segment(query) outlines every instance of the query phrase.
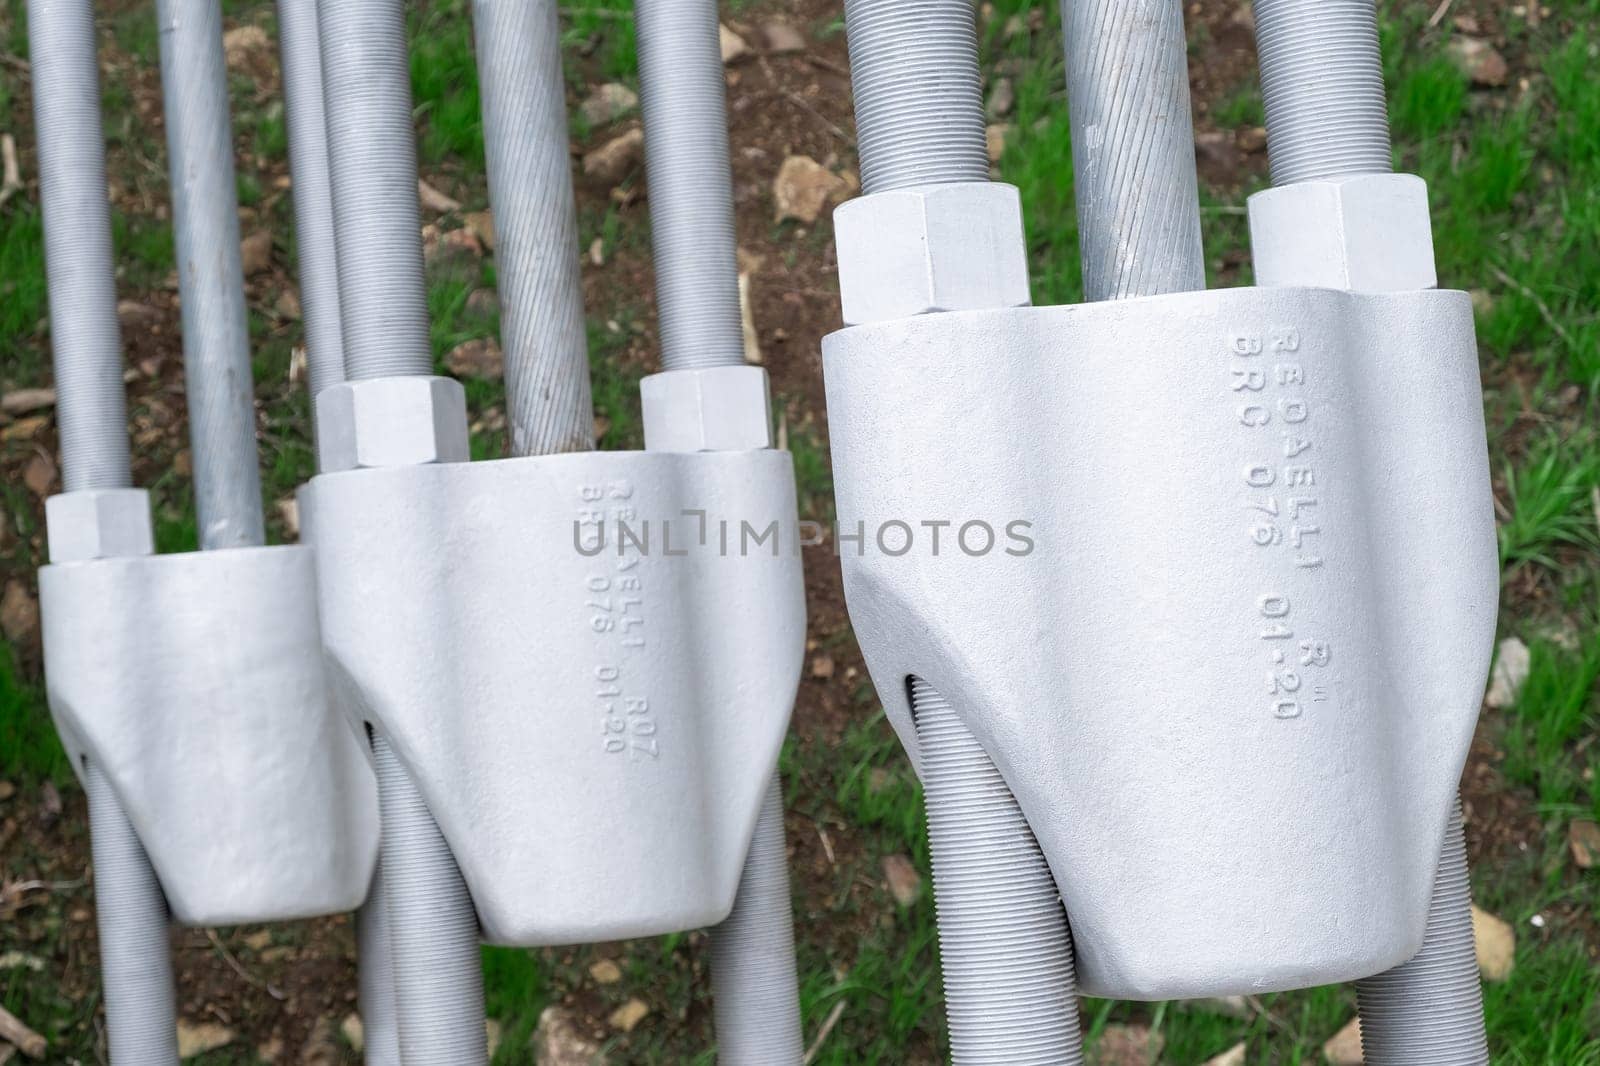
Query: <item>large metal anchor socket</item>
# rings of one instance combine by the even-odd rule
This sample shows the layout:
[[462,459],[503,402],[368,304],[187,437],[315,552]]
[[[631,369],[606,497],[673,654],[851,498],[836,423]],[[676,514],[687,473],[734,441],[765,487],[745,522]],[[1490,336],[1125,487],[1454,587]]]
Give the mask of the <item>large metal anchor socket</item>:
[[318,476],[305,491],[316,517],[324,643],[346,710],[382,732],[409,769],[460,866],[488,941],[531,946],[644,936],[714,924],[728,915],[797,690],[805,633],[792,461],[785,451],[582,453],[482,462],[368,469]]
[[[1081,988],[1096,996],[1161,999],[1282,990],[1365,977],[1405,960],[1419,949],[1444,830],[1472,733],[1492,651],[1498,586],[1495,532],[1471,311],[1466,294],[1439,290],[1377,296],[1287,288],[1222,290],[1080,306],[949,313],[845,329],[823,342],[841,539],[863,533],[842,557],[850,615],[879,692],[908,752],[918,752],[905,678],[921,676],[947,697],[992,756],[1028,819],[1061,890],[1075,939]],[[935,555],[929,522],[948,522]]]
[[63,493],[46,503],[53,563],[39,570],[48,701],[75,770],[89,760],[105,772],[154,866],[176,921],[191,925],[220,925],[293,919],[350,910],[365,898],[377,853],[378,825],[375,782],[358,735],[327,699],[317,613],[314,553],[302,546],[238,549],[156,556],[109,557],[113,553],[150,549],[148,501],[141,490]]

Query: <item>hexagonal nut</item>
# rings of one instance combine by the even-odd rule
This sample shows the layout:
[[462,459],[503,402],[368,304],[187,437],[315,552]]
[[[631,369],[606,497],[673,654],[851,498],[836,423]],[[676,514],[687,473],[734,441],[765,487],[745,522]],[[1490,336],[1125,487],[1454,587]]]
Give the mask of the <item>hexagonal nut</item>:
[[468,429],[464,388],[452,378],[426,376],[396,376],[344,382],[324,388],[316,397],[317,446],[320,470],[326,473],[368,468],[465,461],[469,459]]
[[1265,190],[1250,197],[1248,208],[1256,283],[1263,286],[1307,286],[1363,292],[1393,292],[1435,288],[1437,284],[1426,183],[1418,176],[1406,174],[1372,174],[1326,180],[1301,182]]
[[847,326],[935,312],[1026,306],[1031,302],[1025,233],[1019,195],[1015,186],[992,182],[966,182],[903,188],[859,197],[835,209],[834,222],[843,317]]
[[45,504],[49,560],[53,564],[100,559],[151,555],[154,551],[152,518],[148,492],[141,489],[124,489],[71,491],[49,497]]
[[667,371],[644,378],[641,383],[641,400],[646,450],[653,451],[689,452],[754,450],[773,447],[768,379],[764,369],[753,366],[727,366]]

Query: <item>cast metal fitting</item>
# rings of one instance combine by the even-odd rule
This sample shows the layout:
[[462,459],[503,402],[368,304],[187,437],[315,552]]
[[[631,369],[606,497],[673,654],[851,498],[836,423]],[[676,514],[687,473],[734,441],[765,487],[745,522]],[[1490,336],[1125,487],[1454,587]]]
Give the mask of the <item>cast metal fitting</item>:
[[640,386],[646,450],[653,451],[685,452],[740,451],[773,447],[768,375],[761,367],[739,365],[665,371],[643,379]]
[[833,214],[844,323],[850,326],[934,312],[1025,306],[1031,302],[1024,226],[1019,194],[1013,185],[984,181],[906,187],[867,195],[841,205]]
[[319,469],[329,473],[358,469],[468,461],[469,441],[464,389],[455,379],[433,376],[391,376],[338,383],[323,389],[315,399]]
[[63,493],[48,497],[45,505],[49,560],[53,563],[79,562],[88,560],[151,555],[154,551],[151,513],[148,492],[140,488],[83,490]]
[[1263,286],[1308,286],[1362,292],[1395,292],[1437,287],[1426,183],[1414,174],[1377,173],[1289,184],[1265,190],[1249,197],[1248,208],[1256,283]]

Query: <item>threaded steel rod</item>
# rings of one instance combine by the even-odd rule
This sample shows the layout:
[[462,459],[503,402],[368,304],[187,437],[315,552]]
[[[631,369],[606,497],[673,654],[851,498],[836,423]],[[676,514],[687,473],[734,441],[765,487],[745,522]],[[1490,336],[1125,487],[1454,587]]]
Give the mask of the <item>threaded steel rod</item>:
[[1356,983],[1364,1060],[1373,1066],[1485,1066],[1489,1062],[1471,914],[1470,889],[1462,818],[1458,802],[1448,826],[1431,903],[1423,948],[1410,961],[1383,973]]
[[482,100],[488,181],[496,237],[495,256],[512,454],[527,455],[588,450],[593,447],[593,418],[579,258],[579,242],[570,166],[559,18],[555,0],[473,0],[473,25]]
[[[432,373],[417,197],[417,173],[403,0],[348,0],[317,5],[345,366],[349,380]],[[400,1051],[403,1061],[442,1066],[481,1066],[487,1057],[476,911],[455,859],[408,771],[381,734],[371,735],[381,819],[380,859]]]
[[1205,285],[1183,13],[1179,0],[1061,0],[1085,300],[1094,301],[1204,289]]
[[311,399],[325,387],[345,380],[344,359],[327,132],[316,0],[276,0],[294,208],[298,279]]
[[[345,380],[328,144],[316,0],[277,0],[277,10],[295,218],[298,278],[308,370],[308,389],[313,404],[320,390]],[[375,869],[365,901],[357,910],[357,937],[359,970],[358,1007],[363,1026],[364,1060],[367,1066],[399,1066],[400,1058],[382,868]]]
[[162,81],[182,318],[185,376],[199,541],[202,549],[245,547],[265,543],[255,426],[253,383],[244,297],[227,75],[222,38],[220,0],[157,0]]
[[93,11],[91,0],[30,0],[28,8],[30,49],[44,243],[63,485],[66,491],[124,488],[131,484],[121,342],[117,312]]
[[743,354],[723,70],[721,65],[716,4],[710,0],[640,0],[635,6],[642,111],[650,189],[651,236],[656,275],[662,368],[668,370],[743,364]]
[[[67,492],[128,487],[131,483],[120,333],[117,315],[93,10],[91,0],[30,0],[28,7],[30,53],[63,487]],[[151,863],[107,779],[95,764],[86,763],[82,772],[88,799],[97,920],[109,1056],[113,1062],[164,1065],[177,1063],[175,990],[168,938],[169,911]]]
[[402,0],[344,0],[318,6],[345,370],[350,380],[400,375],[427,375],[432,369],[418,202],[417,171],[406,38],[406,6]]
[[175,988],[168,931],[168,907],[156,874],[109,781],[95,764],[87,763],[83,775],[88,802],[109,1058],[116,1066],[174,1066],[178,1061]]
[[1083,1061],[1070,933],[1056,885],[1034,837],[997,768],[947,700],[923,680],[911,680],[911,698],[920,750],[953,1064],[960,1066],[984,1064],[1073,1066]]
[[869,193],[916,185],[987,180],[989,168],[973,6],[969,0],[845,0],[845,14],[863,192]]
[[724,1066],[777,1066],[800,1063],[804,1051],[799,1011],[792,913],[780,778],[775,773],[764,796],[753,841],[746,859],[732,912],[711,934],[710,954],[718,1060]]
[[401,1061],[432,1066],[483,1066],[487,1059],[483,984],[476,912],[449,847],[416,786],[384,736],[373,733],[372,746],[379,791],[382,828],[381,868],[384,881]]
[[1254,10],[1272,182],[1277,185],[1356,174],[1389,172],[1393,166],[1374,0],[1256,0]]
[[[637,0],[635,7],[638,36],[641,99],[651,191],[650,204],[663,369],[674,370],[743,364],[731,171],[716,0]],[[719,1062],[727,1066],[798,1066],[803,1054],[780,780],[774,775],[767,790],[730,916],[712,931],[712,974]]]

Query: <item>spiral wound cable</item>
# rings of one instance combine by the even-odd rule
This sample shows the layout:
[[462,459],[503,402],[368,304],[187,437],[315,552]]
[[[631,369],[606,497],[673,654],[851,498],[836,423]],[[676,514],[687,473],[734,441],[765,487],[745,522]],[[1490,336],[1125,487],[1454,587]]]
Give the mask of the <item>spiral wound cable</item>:
[[495,258],[512,454],[527,455],[590,450],[593,446],[593,418],[579,258],[579,241],[571,176],[558,13],[554,0],[473,0],[473,24],[481,91],[488,180],[496,238]]
[[651,238],[656,278],[662,368],[667,371],[743,364],[743,349],[724,86],[716,6],[704,0],[642,0],[636,4],[639,76],[651,210]]
[[158,0],[161,77],[169,157],[194,489],[200,548],[209,550],[263,545],[264,531],[255,429],[253,383],[244,297],[228,88],[219,0]]
[[911,678],[910,690],[921,758],[947,1010],[953,1064],[992,1064],[1069,1066],[1083,1062],[1070,936],[1058,892],[1035,838],[993,762],[947,700],[922,679]]
[[[53,357],[64,489],[68,492],[129,487],[131,478],[102,131],[95,30],[91,0],[29,0],[28,22]],[[88,804],[108,1052],[112,1062],[160,1066],[177,1063],[175,991],[168,936],[168,908],[154,870],[111,785],[95,763],[82,767]]]
[[[417,201],[417,175],[406,43],[406,6],[402,0],[346,0],[318,5],[345,364],[349,380],[432,373]],[[476,912],[454,857],[409,773],[382,734],[371,735],[381,821],[380,864],[385,895],[400,1050],[403,1061],[436,1066],[482,1066],[487,1057],[482,979]]]
[[1085,300],[1093,301],[1201,290],[1205,285],[1182,6],[1177,0],[1062,0],[1075,180]]
[[121,344],[117,314],[93,14],[91,0],[29,0],[28,21],[49,306],[63,485],[65,491],[124,488],[131,484]]
[[1417,1066],[1470,1066],[1489,1063],[1471,915],[1470,890],[1462,817],[1458,803],[1450,819],[1433,893],[1423,947],[1411,960],[1382,974],[1356,982],[1363,1053],[1366,1063]]
[[419,219],[417,173],[406,37],[405,4],[399,0],[343,0],[318,4],[322,65],[346,375],[351,380],[432,373],[432,364]]
[[316,0],[278,0],[277,9],[295,221],[298,281],[312,401],[323,388],[345,380],[337,268]]
[[1254,10],[1272,182],[1277,185],[1357,174],[1390,172],[1392,157],[1374,0],[1256,0]]

